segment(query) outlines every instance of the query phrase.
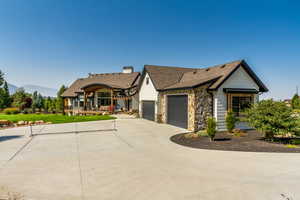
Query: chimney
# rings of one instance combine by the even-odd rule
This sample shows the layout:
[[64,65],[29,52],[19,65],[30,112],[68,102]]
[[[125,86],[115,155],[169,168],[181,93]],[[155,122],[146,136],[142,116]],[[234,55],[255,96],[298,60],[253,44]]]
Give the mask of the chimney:
[[123,73],[133,73],[134,71],[134,70],[133,66],[124,66],[123,69]]

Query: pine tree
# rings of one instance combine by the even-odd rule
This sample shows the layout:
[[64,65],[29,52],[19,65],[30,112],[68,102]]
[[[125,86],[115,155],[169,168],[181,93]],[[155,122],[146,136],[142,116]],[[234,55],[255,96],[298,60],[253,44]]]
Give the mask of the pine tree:
[[4,108],[10,107],[11,101],[11,100],[9,92],[8,84],[5,80],[3,88],[3,94],[2,98],[3,100],[3,104]]
[[[1,69],[0,72],[0,109],[7,108],[5,107],[9,106],[9,93],[7,93],[8,89],[8,86],[6,82],[5,81],[4,77],[4,73],[2,73]],[[3,84],[5,84],[7,88],[7,92],[5,88],[2,88]]]
[[57,94],[56,105],[56,111],[59,112],[63,112],[64,108],[64,101],[61,95],[63,94],[63,93],[66,89],[67,88],[63,85],[62,85]]
[[291,105],[293,109],[300,109],[300,100],[298,94],[295,94],[292,99],[291,101]]
[[4,77],[4,73],[0,70],[0,86],[2,86],[3,85],[5,81]]
[[43,96],[39,93],[37,97],[37,100],[36,105],[39,110],[40,112],[43,106]]
[[36,91],[35,90],[32,96],[32,112],[35,113],[36,112],[37,104],[38,92]]

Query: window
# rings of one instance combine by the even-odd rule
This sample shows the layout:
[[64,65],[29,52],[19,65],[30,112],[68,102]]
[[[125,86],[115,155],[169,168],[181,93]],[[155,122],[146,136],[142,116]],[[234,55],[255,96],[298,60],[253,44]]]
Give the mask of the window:
[[250,108],[251,105],[253,101],[253,97],[251,96],[232,96],[231,101],[231,107],[234,114],[238,117],[243,117],[246,110],[246,109]]
[[150,84],[149,83],[149,77],[147,77],[146,80],[146,85]]
[[98,98],[98,105],[103,106],[110,106],[111,104],[111,99],[109,98]]
[[98,99],[98,106],[110,106],[111,104],[111,93],[109,92],[99,92],[97,93]]

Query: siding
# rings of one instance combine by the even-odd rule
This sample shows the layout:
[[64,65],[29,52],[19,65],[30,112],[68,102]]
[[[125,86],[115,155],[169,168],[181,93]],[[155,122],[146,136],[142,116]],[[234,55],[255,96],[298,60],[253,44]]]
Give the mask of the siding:
[[[214,114],[215,119],[216,117],[218,130],[221,131],[226,130],[225,115],[226,117],[227,107],[227,100],[226,95],[223,91],[223,88],[243,88],[254,89],[258,90],[259,88],[257,85],[244,69],[240,67],[229,78],[229,79],[224,82],[221,86],[214,94],[214,108],[215,106],[214,113]],[[245,128],[245,124],[237,124],[237,128]],[[258,95],[256,95],[256,101],[258,101]]]
[[[140,89],[139,94],[139,108],[140,116],[142,116],[142,101],[155,101],[155,119],[157,115],[157,110],[158,94],[157,90],[156,90],[152,81],[148,74],[149,73],[146,73]],[[146,81],[148,77],[149,79],[149,83],[147,86]]]

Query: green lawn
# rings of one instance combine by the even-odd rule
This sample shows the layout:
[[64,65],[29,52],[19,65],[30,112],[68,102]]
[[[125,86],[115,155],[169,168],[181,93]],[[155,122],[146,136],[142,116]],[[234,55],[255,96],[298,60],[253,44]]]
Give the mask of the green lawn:
[[0,114],[0,120],[7,120],[11,121],[15,123],[19,121],[35,121],[42,120],[45,122],[50,122],[54,124],[62,123],[81,122],[91,121],[106,120],[115,119],[114,117],[107,115],[79,116],[71,116],[56,114],[14,114],[8,115],[4,114]]

